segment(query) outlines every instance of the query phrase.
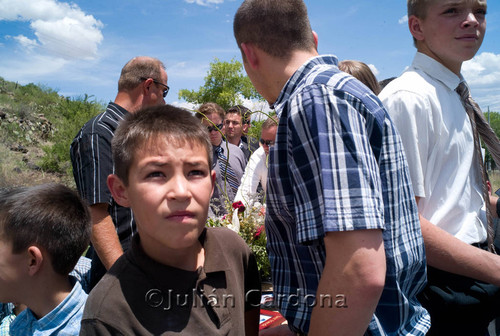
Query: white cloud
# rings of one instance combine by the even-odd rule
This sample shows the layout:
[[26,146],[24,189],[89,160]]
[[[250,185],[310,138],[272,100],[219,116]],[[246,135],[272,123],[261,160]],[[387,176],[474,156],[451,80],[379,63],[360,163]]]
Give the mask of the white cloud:
[[376,65],[371,64],[367,64],[370,69],[376,77],[379,75],[379,70],[374,66]]
[[467,81],[470,85],[483,86],[496,86],[500,85],[500,54],[498,55],[488,52],[484,52],[475,57],[471,60],[463,64],[462,72]]
[[31,55],[28,62],[23,58],[9,58],[0,62],[0,72],[4,78],[17,81],[23,83],[36,82],[37,78],[42,78],[46,75],[60,72],[69,61],[63,59],[40,55]]
[[202,79],[206,77],[209,69],[209,65],[205,63],[193,64],[186,62],[179,62],[167,67],[167,73],[170,78],[174,78],[195,79]]
[[22,46],[26,47],[27,40],[36,42],[29,45],[32,49],[36,46],[41,50],[55,56],[70,60],[73,59],[91,59],[96,57],[99,44],[103,41],[103,36],[101,31],[103,24],[91,15],[87,15],[75,4],[70,4],[53,0],[0,0],[0,20],[15,21],[23,21],[30,22],[30,26],[38,40],[31,40],[27,38],[16,39]]
[[23,47],[23,48],[29,51],[34,50],[32,49],[38,45],[38,44],[36,40],[27,38],[27,37],[23,35],[19,35],[11,38],[15,40]]
[[212,4],[220,4],[224,2],[224,0],[183,0],[188,3],[194,3],[203,6],[209,6]]
[[485,112],[488,106],[494,111],[500,112],[500,54],[496,54],[489,52],[483,52],[475,57],[471,60],[464,63],[462,69],[462,73],[470,86],[472,95]]
[[182,102],[178,101],[176,101],[169,103],[172,105],[181,108],[186,109],[190,111],[195,111],[199,105],[200,104],[195,104],[183,101]]
[[408,22],[408,15],[404,15],[406,16],[401,17],[398,21],[399,24],[404,24]]

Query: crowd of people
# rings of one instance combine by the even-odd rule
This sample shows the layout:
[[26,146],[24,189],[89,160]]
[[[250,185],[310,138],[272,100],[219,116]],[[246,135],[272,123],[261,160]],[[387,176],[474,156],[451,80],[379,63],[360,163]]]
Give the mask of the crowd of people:
[[[166,104],[164,100],[170,89],[164,64],[154,57],[136,56],[123,67],[118,84],[118,94],[105,111],[86,123],[71,143],[70,152],[77,192],[56,184],[0,190],[0,303],[0,335],[377,335],[488,335],[488,325],[500,315],[500,257],[496,254],[493,219],[500,215],[500,200],[489,192],[480,139],[485,143],[496,164],[500,165],[500,142],[471,96],[461,70],[463,62],[472,58],[481,45],[486,29],[487,0],[408,0],[408,24],[416,51],[413,62],[401,76],[379,82],[366,63],[318,54],[319,36],[312,30],[303,0],[244,0],[235,15],[233,29],[247,75],[274,112],[263,122],[259,140],[249,136],[252,111],[239,104],[226,110],[214,102],[205,102],[192,112]],[[235,200],[250,208],[257,199],[263,208],[275,303],[288,323],[259,331],[261,280],[255,257],[240,236],[228,228],[206,227],[207,218],[225,216]]]

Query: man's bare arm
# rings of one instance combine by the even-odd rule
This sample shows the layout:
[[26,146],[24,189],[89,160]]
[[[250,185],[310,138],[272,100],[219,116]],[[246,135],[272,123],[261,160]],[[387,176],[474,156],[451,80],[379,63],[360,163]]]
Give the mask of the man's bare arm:
[[[364,335],[377,305],[384,287],[386,270],[385,252],[381,230],[357,230],[346,232],[328,232],[325,237],[326,257],[325,267],[323,271],[316,295],[316,303],[311,316],[309,335]],[[324,303],[328,300],[322,300],[326,295],[330,295],[334,304],[330,307]]]
[[90,205],[90,209],[92,218],[92,232],[91,241],[95,250],[106,269],[108,270],[123,253],[123,252],[116,230],[115,226],[108,212],[108,204],[104,203]]
[[[468,244],[456,238],[452,235],[433,224],[428,220],[419,214],[422,232],[424,240],[428,264],[433,267],[452,273],[462,275],[496,285],[500,287],[500,256],[491,253]],[[418,203],[419,197],[416,197]]]

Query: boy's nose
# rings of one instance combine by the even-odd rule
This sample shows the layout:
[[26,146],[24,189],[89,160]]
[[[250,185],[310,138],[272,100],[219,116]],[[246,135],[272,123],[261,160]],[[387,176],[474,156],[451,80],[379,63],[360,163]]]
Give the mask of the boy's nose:
[[476,16],[473,12],[469,12],[464,22],[464,26],[467,27],[473,25],[471,26],[475,26],[479,25],[479,22]]
[[187,181],[184,177],[175,177],[177,178],[172,178],[170,182],[168,187],[167,196],[169,199],[182,200],[189,198],[190,194]]

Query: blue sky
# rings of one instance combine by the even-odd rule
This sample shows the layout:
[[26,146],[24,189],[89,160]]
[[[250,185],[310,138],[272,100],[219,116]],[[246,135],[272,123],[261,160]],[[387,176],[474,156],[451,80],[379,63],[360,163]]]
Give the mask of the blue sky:
[[[167,103],[185,105],[178,97],[179,89],[198,89],[203,83],[210,64],[216,58],[227,62],[233,58],[241,61],[240,53],[233,38],[232,27],[233,16],[242,1],[235,0],[78,0],[69,2],[64,0],[0,0],[0,77],[23,84],[31,83],[43,84],[56,90],[63,96],[91,95],[100,101],[106,102],[114,99],[120,70],[129,59],[138,55],[155,56],[166,64],[171,90],[166,99]],[[406,22],[406,1],[402,0],[320,0],[306,0],[312,27],[319,34],[319,52],[334,54],[341,59],[357,59],[371,65],[379,80],[398,75],[411,63],[415,52]],[[463,72],[471,87],[473,95],[484,110],[500,111],[500,0],[489,0],[487,33],[482,47],[475,58],[464,65]]]

